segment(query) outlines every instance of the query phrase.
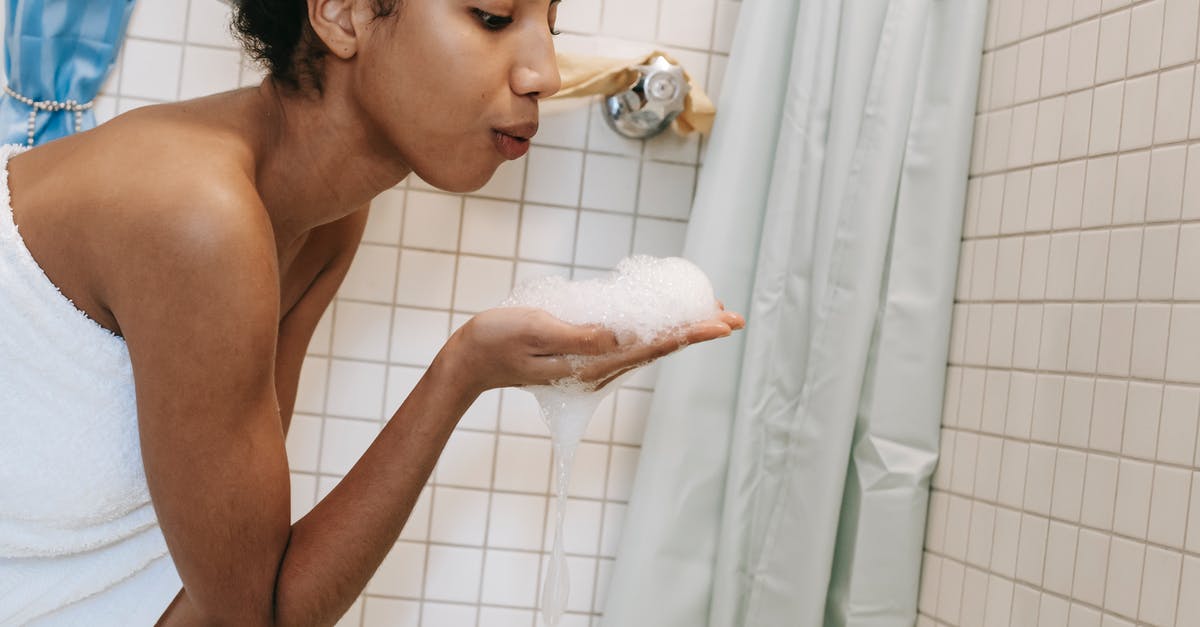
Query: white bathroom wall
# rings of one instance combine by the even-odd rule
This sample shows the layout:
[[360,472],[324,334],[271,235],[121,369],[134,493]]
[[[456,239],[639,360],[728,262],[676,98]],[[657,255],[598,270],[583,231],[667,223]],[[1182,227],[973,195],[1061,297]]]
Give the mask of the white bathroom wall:
[[[547,116],[528,156],[503,166],[486,188],[468,195],[446,194],[413,178],[375,199],[363,244],[341,291],[317,331],[304,366],[296,412],[288,439],[294,517],[300,516],[337,484],[398,406],[448,335],[474,313],[497,304],[518,279],[546,274],[591,277],[630,253],[677,254],[681,249],[703,147],[695,137],[683,140],[668,133],[648,142],[624,140],[607,128],[592,103]],[[340,625],[411,627],[500,627],[541,625],[534,609],[551,536],[551,444],[530,394],[506,389],[485,394],[461,421],[392,553]],[[257,83],[260,71],[248,65],[226,29],[230,9],[217,0],[139,0],[116,70],[96,101],[99,121],[144,104],[187,98]],[[650,368],[616,393],[598,411],[578,452],[570,489],[566,542],[572,594],[562,627],[596,625],[603,609],[606,585],[620,533],[654,378]],[[715,99],[741,2],[733,0],[566,0],[560,6],[558,49],[622,57],[644,54],[657,45],[670,52]]]
[[1200,626],[1200,479],[1197,434],[1200,392],[1200,81],[1197,76],[1199,0],[991,0],[953,325],[941,452],[931,502],[917,625],[1059,627]]

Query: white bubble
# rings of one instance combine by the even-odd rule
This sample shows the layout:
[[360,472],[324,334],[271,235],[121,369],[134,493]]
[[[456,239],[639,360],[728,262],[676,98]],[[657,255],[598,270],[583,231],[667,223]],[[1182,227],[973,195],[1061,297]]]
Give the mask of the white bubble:
[[634,333],[642,342],[649,342],[662,333],[685,324],[710,318],[718,311],[711,284],[702,270],[688,260],[679,257],[659,258],[643,255],[634,255],[621,261],[608,277],[579,281],[570,281],[554,276],[531,280],[518,285],[501,306],[525,306],[543,309],[559,319],[572,324],[600,323],[616,332]]

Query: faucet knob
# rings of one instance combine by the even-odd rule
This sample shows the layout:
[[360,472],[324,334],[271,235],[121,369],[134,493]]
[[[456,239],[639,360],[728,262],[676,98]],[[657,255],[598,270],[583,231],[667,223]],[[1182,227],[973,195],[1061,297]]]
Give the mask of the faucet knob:
[[606,97],[601,102],[606,122],[618,133],[626,137],[644,139],[656,135],[666,129],[684,108],[684,103],[690,87],[680,66],[670,62],[664,56],[654,56],[647,65],[632,66],[639,74],[638,80],[626,91]]

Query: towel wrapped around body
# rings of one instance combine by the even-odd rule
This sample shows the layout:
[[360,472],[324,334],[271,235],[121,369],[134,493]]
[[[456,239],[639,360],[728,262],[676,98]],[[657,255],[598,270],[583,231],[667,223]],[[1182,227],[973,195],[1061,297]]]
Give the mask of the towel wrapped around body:
[[58,290],[28,251],[13,220],[8,183],[8,159],[27,149],[17,144],[0,145],[0,625],[153,625],[182,587],[152,506],[141,458],[132,367],[124,340],[93,321]]

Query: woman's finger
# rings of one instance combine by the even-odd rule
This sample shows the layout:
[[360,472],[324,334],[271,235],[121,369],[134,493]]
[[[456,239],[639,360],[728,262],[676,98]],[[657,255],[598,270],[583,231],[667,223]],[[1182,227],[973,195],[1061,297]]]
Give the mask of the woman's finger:
[[639,344],[590,361],[581,368],[580,376],[581,380],[590,382],[607,381],[614,372],[619,373],[632,367],[636,367],[667,355],[688,345],[726,336],[732,332],[730,327],[718,321],[708,321],[692,325],[663,336],[650,343]]
[[546,385],[553,381],[577,375],[575,364],[565,355],[549,355],[532,357],[532,365],[529,370],[529,374],[534,380],[529,384]]
[[612,331],[598,324],[575,325],[559,322],[546,331],[553,338],[545,344],[545,353],[552,354],[598,355],[616,350],[619,346],[616,334]]
[[735,312],[723,311],[718,316],[720,320],[728,325],[732,329],[742,329],[745,325],[745,321],[743,317]]

